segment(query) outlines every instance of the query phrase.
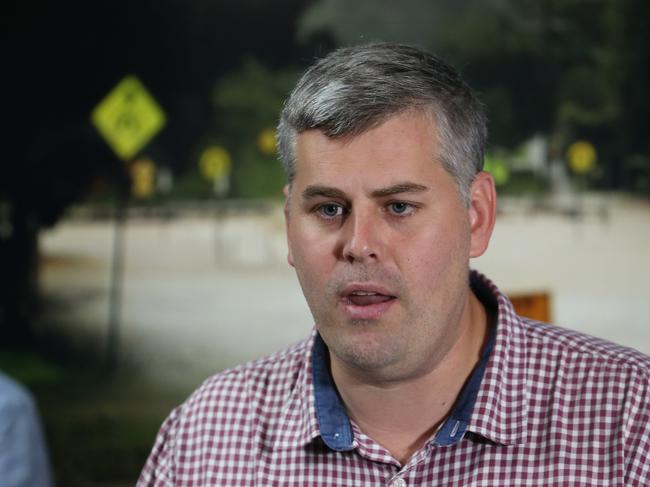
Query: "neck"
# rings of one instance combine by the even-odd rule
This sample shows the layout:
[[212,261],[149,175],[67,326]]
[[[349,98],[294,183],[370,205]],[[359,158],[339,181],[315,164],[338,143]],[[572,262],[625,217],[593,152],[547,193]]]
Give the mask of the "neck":
[[331,358],[332,376],[350,417],[364,432],[391,452],[394,457],[403,464],[430,438],[449,413],[462,388],[480,357],[480,353],[487,336],[487,317],[485,309],[471,291],[461,321],[463,330],[454,344],[434,369],[407,379],[388,382],[370,379],[366,376],[360,376],[348,368],[333,356]]

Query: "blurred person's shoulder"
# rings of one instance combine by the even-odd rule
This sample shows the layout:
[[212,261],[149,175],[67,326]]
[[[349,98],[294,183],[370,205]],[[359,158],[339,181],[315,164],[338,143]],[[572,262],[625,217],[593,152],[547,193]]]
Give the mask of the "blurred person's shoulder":
[[0,485],[43,487],[51,487],[52,481],[47,448],[41,426],[35,399],[29,390],[8,376],[0,373]]
[[30,409],[34,408],[34,401],[30,392],[20,384],[9,377],[0,372],[0,414],[7,414],[13,411],[22,413],[26,408]]

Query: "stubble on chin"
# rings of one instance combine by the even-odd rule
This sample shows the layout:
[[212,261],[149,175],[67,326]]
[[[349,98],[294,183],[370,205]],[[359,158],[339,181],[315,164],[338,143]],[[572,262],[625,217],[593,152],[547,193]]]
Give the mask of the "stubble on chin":
[[394,324],[388,328],[383,319],[354,319],[347,317],[341,307],[341,294],[347,285],[353,282],[357,283],[370,282],[387,288],[398,297],[399,303],[403,306],[408,300],[408,294],[399,277],[382,270],[372,270],[360,266],[356,268],[350,268],[330,280],[325,287],[324,299],[316,306],[311,306],[317,329],[328,347],[331,354],[348,367],[366,372],[374,370],[378,371],[386,368],[401,360],[404,353],[401,346],[403,337],[398,336],[402,324]]

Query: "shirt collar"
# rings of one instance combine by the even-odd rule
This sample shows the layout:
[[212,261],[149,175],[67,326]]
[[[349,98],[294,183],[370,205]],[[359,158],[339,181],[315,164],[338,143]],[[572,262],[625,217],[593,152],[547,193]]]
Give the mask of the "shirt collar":
[[475,403],[468,430],[484,437],[497,444],[510,445],[523,443],[527,438],[528,393],[526,366],[528,359],[525,329],[521,319],[516,314],[508,298],[486,277],[475,271],[471,271],[471,279],[474,289],[481,289],[492,296],[497,301],[498,315],[493,351],[488,361]]
[[448,417],[443,423],[434,437],[433,444],[443,446],[450,445],[457,442],[464,436],[467,431],[486,368],[493,349],[496,335],[496,331],[493,326],[490,330],[490,335],[482,351],[478,362],[475,366],[470,376],[463,387]]
[[303,358],[296,372],[294,385],[280,417],[275,440],[272,444],[273,449],[293,449],[307,445],[320,436],[320,432],[315,409],[312,367],[312,358],[317,331],[313,330],[311,336],[303,345]]

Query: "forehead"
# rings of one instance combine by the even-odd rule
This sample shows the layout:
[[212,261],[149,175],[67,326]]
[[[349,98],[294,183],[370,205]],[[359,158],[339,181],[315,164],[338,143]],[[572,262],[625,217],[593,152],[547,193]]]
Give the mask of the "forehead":
[[337,176],[371,179],[387,179],[408,173],[411,177],[423,176],[441,165],[437,162],[439,150],[436,126],[431,117],[421,113],[406,112],[387,119],[381,124],[358,135],[338,138],[329,137],[319,130],[307,130],[296,137],[296,183],[310,181],[315,178],[331,178]]

